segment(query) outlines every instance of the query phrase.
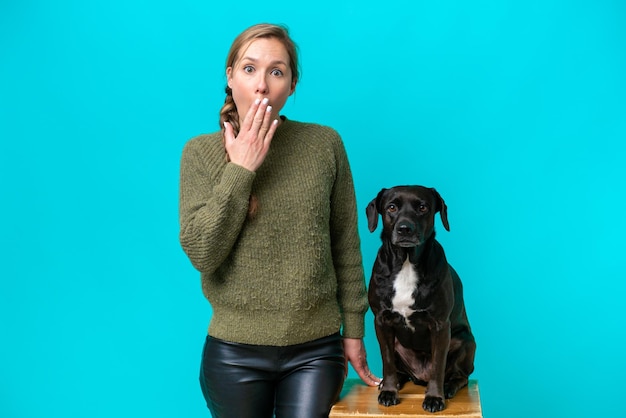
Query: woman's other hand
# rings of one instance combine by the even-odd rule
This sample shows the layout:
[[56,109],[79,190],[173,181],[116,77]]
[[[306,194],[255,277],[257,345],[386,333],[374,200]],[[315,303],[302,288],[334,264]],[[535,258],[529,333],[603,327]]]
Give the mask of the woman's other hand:
[[[367,361],[367,357],[364,344],[362,339],[352,338],[343,338],[343,344],[346,361],[350,363],[363,382],[370,386],[378,386],[382,380],[371,373]],[[347,372],[347,366],[346,368],[346,374]]]

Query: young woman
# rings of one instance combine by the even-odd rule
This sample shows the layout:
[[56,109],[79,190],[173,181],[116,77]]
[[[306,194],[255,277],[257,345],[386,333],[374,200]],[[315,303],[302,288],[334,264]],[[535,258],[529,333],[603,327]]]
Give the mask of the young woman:
[[292,121],[279,114],[287,99],[295,90],[299,75],[297,49],[285,27],[260,23],[247,29],[233,41],[226,63],[226,98],[220,114],[221,131],[191,139],[184,148],[181,163],[180,192],[180,242],[193,265],[201,274],[202,289],[213,310],[202,356],[200,383],[207,405],[214,417],[288,418],[326,417],[341,389],[349,361],[364,382],[373,386],[380,382],[369,370],[362,338],[364,333],[364,314],[368,308],[357,227],[355,195],[349,164],[340,136],[331,128],[315,124]]

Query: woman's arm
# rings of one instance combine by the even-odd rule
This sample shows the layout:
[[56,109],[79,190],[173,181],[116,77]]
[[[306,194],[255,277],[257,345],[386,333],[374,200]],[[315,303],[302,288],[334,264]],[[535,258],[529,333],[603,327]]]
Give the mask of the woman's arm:
[[196,269],[205,273],[211,273],[217,269],[231,251],[246,218],[252,184],[255,174],[237,165],[225,162],[223,147],[221,153],[206,142],[212,138],[202,138],[205,142],[191,140],[184,148],[181,160],[179,213],[180,221],[180,232],[179,239],[183,249]]
[[357,220],[356,199],[352,177],[346,152],[339,136],[335,148],[336,168],[336,175],[331,197],[331,213],[330,224],[334,265],[338,283],[338,299],[343,317],[343,337],[348,338],[362,338],[364,334],[364,316],[369,306],[367,299]]

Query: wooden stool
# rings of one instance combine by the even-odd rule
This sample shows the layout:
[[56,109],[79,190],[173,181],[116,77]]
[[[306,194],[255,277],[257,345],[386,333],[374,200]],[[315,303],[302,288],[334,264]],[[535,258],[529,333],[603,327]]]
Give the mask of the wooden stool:
[[377,418],[388,418],[427,417],[438,418],[442,417],[449,418],[482,418],[482,413],[479,395],[478,381],[470,380],[468,386],[462,389],[451,399],[446,401],[446,409],[436,413],[427,412],[421,407],[424,399],[425,387],[408,382],[404,386],[399,392],[400,404],[388,407],[378,404],[378,388],[367,386],[358,379],[348,379],[345,383],[339,400],[332,408],[328,418],[362,417]]

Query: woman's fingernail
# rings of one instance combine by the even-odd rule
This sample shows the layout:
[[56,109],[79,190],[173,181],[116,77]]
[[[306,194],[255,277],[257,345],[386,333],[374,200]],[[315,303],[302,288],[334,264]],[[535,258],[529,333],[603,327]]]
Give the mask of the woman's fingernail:
[[266,109],[266,112],[269,113],[271,112],[272,108],[272,106],[268,106]]
[[262,102],[264,105],[268,103],[269,99],[268,98],[264,98]]
[[260,103],[260,99],[257,98],[257,100],[256,98],[254,104],[257,105]]

